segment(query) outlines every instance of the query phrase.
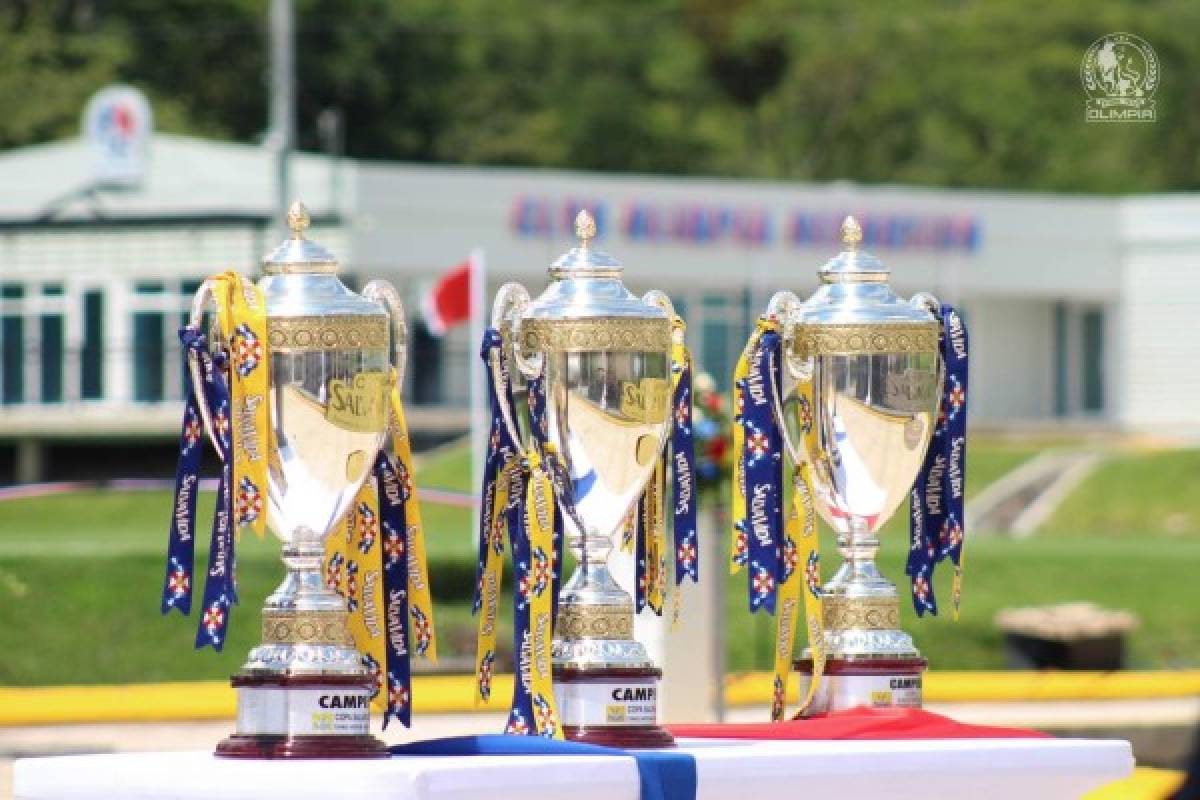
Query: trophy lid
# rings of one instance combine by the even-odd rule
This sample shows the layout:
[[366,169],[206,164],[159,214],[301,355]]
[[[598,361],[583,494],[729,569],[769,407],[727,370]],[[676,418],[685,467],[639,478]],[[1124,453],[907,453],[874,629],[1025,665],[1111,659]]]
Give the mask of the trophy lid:
[[859,249],[863,237],[861,225],[853,216],[846,216],[841,227],[843,250],[818,270],[818,276],[823,283],[885,282],[890,270],[874,255]]
[[527,318],[551,323],[594,318],[634,318],[662,322],[665,335],[669,336],[669,326],[666,312],[657,306],[647,304],[630,292],[621,281],[623,266],[615,257],[591,247],[596,233],[595,219],[585,209],[576,216],[575,229],[579,244],[555,260],[549,269],[550,283],[540,296],[533,301],[526,313]]
[[336,258],[321,245],[305,238],[304,233],[311,223],[310,215],[303,203],[296,201],[290,207],[287,214],[287,223],[292,235],[277,247],[263,259],[263,270],[267,275],[293,274],[336,273],[338,266]]
[[821,284],[809,299],[802,304],[797,311],[799,321],[808,326],[828,324],[836,325],[855,324],[935,324],[933,317],[923,304],[906,301],[896,295],[888,284],[889,268],[873,255],[858,249],[862,239],[862,228],[854,216],[847,216],[841,227],[844,250],[817,270]]
[[585,209],[577,214],[574,224],[574,230],[579,243],[554,261],[550,268],[551,277],[565,277],[569,276],[586,277],[616,277],[623,269],[621,262],[612,256],[591,246],[598,232],[595,220],[591,213]]

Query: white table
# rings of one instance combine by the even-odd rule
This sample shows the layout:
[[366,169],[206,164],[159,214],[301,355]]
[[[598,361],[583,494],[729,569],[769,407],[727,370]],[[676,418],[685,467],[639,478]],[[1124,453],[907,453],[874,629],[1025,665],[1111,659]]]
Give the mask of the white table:
[[[638,800],[638,780],[634,760],[622,757],[403,757],[353,764],[330,761],[249,761],[217,759],[207,752],[67,756],[23,759],[15,762],[14,789],[17,800],[80,800],[84,798],[265,800],[271,798],[327,800],[334,797],[458,800],[507,800],[518,796],[578,800]],[[772,742],[683,740],[682,745],[697,758],[698,799],[814,797],[911,799],[1031,800],[1071,798],[1131,773],[1134,763],[1129,744],[1124,741],[1047,739],[985,739],[977,740]]]

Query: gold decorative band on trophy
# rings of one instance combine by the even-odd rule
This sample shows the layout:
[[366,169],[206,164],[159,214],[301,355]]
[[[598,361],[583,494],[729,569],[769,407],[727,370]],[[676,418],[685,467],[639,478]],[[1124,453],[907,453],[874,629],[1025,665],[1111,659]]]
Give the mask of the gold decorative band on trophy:
[[826,595],[823,603],[824,625],[827,630],[863,629],[868,630],[889,630],[897,628],[899,624],[899,597],[863,597],[851,598]]
[[821,355],[862,355],[936,352],[938,345],[938,326],[935,321],[925,322],[889,324],[829,324],[797,326],[792,344],[793,355],[803,358]]
[[357,350],[365,348],[387,348],[389,344],[388,320],[384,317],[347,315],[343,316],[315,316],[268,319],[268,341],[273,351],[304,350]]
[[332,644],[350,646],[354,644],[348,625],[348,612],[332,612],[268,611],[264,610],[262,617],[262,641],[279,644]]
[[633,619],[627,607],[622,606],[564,605],[560,607],[555,632],[569,639],[604,639],[615,640],[630,639],[633,634]]
[[579,320],[529,320],[522,323],[520,329],[521,345],[526,352],[556,353],[560,352],[617,351],[668,351],[671,345],[671,328],[669,320],[657,318],[595,318]]

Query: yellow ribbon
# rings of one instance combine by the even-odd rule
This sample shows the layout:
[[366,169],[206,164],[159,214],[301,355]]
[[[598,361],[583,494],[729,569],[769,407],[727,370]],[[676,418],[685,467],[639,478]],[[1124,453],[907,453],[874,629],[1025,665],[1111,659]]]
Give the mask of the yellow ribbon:
[[551,653],[553,634],[553,600],[554,544],[553,540],[554,496],[551,480],[537,452],[531,449],[525,456],[530,470],[525,502],[525,522],[530,554],[528,579],[535,585],[530,594],[528,652],[522,654],[521,680],[527,680],[534,709],[534,725],[539,734],[562,739],[562,733],[553,690]]
[[245,521],[262,538],[266,529],[266,497],[268,481],[268,455],[272,449],[268,399],[269,352],[264,299],[259,289],[236,272],[228,271],[210,279],[221,334],[230,351],[230,400],[233,486],[229,487],[235,498],[235,522]]
[[486,549],[484,556],[485,567],[482,575],[481,604],[477,628],[476,686],[475,705],[488,704],[491,699],[491,685],[494,676],[499,600],[503,570],[504,537],[506,520],[505,510],[509,503],[510,491],[510,482],[520,469],[519,459],[511,458],[497,474],[495,480],[493,505],[488,523],[488,539],[483,545]]
[[437,660],[436,635],[423,529],[413,472],[411,447],[396,374],[394,369],[391,375],[390,402],[392,415],[391,424],[392,446],[401,483],[406,489],[405,516],[408,529],[408,593],[410,621],[410,648],[412,652],[427,659],[434,664]]
[[796,628],[801,596],[803,600],[807,636],[813,662],[813,673],[796,716],[802,715],[809,707],[816,693],[825,665],[825,656],[822,621],[823,607],[820,591],[819,550],[808,463],[801,463],[794,470],[791,509],[785,525],[784,557],[788,560],[787,577],[779,584],[776,604],[776,634],[774,690],[771,714],[772,721],[783,720],[787,686],[792,670]]
[[959,564],[955,565],[952,584],[952,618],[955,622],[959,622],[962,591],[963,572],[965,565],[965,555],[966,551],[964,546],[960,552],[959,559]]
[[377,489],[372,478],[368,478],[357,492],[351,508],[343,519],[342,529],[329,536],[325,544],[326,585],[347,599],[349,628],[357,650],[368,657],[376,667],[377,682],[372,704],[378,712],[387,708],[387,694],[383,691],[386,657],[386,626],[381,553],[382,544]]
[[[806,695],[802,700],[796,716],[801,716],[808,710],[818,688],[826,663],[823,605],[821,592],[820,559],[813,494],[811,467],[806,460],[794,466],[793,483],[793,512],[800,522],[800,538],[798,542],[798,551],[803,559],[799,568],[805,578],[800,582],[804,600],[807,635],[813,663],[813,669]],[[818,442],[813,386],[810,380],[800,382],[797,387],[800,397],[800,425],[805,453],[815,453]]]
[[662,458],[658,458],[655,463],[653,475],[644,492],[643,503],[643,527],[645,538],[643,555],[645,562],[644,571],[646,604],[657,614],[662,614],[666,587],[665,562],[665,531],[663,515],[663,490],[665,479],[665,470]]

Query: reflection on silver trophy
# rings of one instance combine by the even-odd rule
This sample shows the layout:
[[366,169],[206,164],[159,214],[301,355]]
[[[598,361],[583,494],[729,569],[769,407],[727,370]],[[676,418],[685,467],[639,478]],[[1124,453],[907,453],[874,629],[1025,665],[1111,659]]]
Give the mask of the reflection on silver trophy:
[[[566,737],[613,744],[651,746],[671,743],[670,735],[657,725],[657,684],[662,673],[633,635],[634,599],[614,580],[607,563],[614,541],[644,492],[663,450],[670,428],[672,327],[674,312],[665,295],[654,291],[639,300],[621,284],[622,264],[594,247],[595,222],[585,210],[576,218],[577,245],[550,266],[550,285],[536,300],[517,283],[504,286],[496,299],[493,323],[500,332],[524,382],[540,379],[544,383],[545,418],[544,445],[559,458],[567,475],[560,483],[568,543],[578,565],[561,590],[553,648],[554,693]],[[526,383],[518,386],[519,396],[537,404]]]
[[[303,237],[310,220],[302,204],[294,204],[287,218],[293,235],[265,258],[260,288],[264,302],[269,353],[266,399],[270,414],[269,442],[263,442],[268,469],[265,505],[269,526],[282,541],[286,579],[267,599],[262,614],[262,639],[233,681],[238,693],[237,733],[219,744],[217,754],[238,757],[339,757],[387,755],[383,743],[369,735],[369,703],[379,678],[367,668],[348,627],[347,601],[328,587],[323,568],[326,538],[348,510],[371,470],[389,429],[389,395],[395,372],[403,373],[406,340],[404,314],[394,288],[383,282],[371,282],[361,296],[348,290],[336,276],[337,262],[329,252]],[[205,425],[212,436],[215,420],[204,398],[201,359],[193,351],[189,364]],[[201,287],[192,305],[191,328],[199,329],[214,289],[210,280]],[[208,340],[217,343],[221,334],[214,328]]]
[[[896,296],[887,284],[888,270],[876,257],[859,249],[862,231],[853,217],[843,224],[844,251],[819,269],[820,288],[803,304],[790,292],[779,292],[772,298],[767,313],[778,318],[783,338],[782,379],[779,402],[784,440],[795,462],[810,465],[816,509],[836,533],[842,564],[823,589],[825,651],[828,659],[811,711],[835,710],[858,705],[921,705],[921,676],[926,664],[909,636],[899,628],[899,597],[895,586],[880,574],[875,563],[879,530],[908,496],[923,463],[937,419],[944,367],[939,355],[938,303],[929,295],[920,293],[907,302]],[[810,652],[799,663],[803,696],[814,667]]]

